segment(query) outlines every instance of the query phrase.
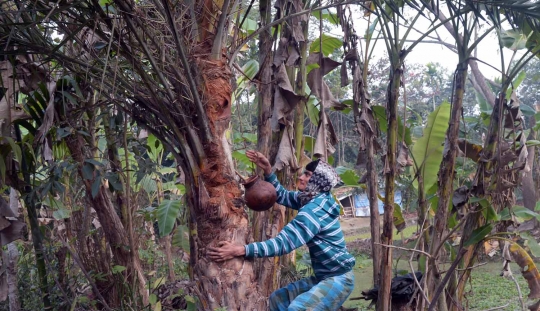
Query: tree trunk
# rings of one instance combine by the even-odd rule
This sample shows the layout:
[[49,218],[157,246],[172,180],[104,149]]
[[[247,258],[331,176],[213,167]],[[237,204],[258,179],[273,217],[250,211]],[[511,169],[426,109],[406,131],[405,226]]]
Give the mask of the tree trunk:
[[[6,278],[8,290],[9,307],[9,311],[17,311],[21,310],[18,287],[18,274],[17,270],[18,270],[17,264],[19,253],[15,242],[12,242],[7,245],[7,250],[2,252],[3,256],[3,262],[6,266]],[[10,197],[9,204],[10,208],[17,217],[19,213],[19,197],[16,190],[12,187],[10,190]]]
[[[231,86],[230,82],[231,74],[229,67],[223,60],[209,60],[210,50],[209,45],[203,45],[201,50],[191,50],[192,57],[203,82],[201,92],[209,122],[210,140],[204,143],[202,153],[197,148],[198,141],[193,141],[183,146],[184,150],[180,162],[185,173],[188,204],[193,218],[191,226],[193,237],[191,264],[193,264],[193,278],[197,285],[195,294],[200,298],[199,310],[213,310],[224,306],[228,310],[266,310],[266,299],[260,294],[253,261],[242,258],[236,258],[223,263],[216,263],[206,258],[206,247],[215,245],[220,241],[229,241],[241,245],[252,242],[251,232],[248,226],[248,216],[244,209],[241,191],[229,156],[231,152],[226,133],[230,120]],[[185,140],[181,135],[178,139]]]
[[[455,162],[458,150],[458,139],[460,120],[462,113],[462,106],[465,89],[465,84],[467,77],[468,64],[464,62],[459,64],[456,73],[454,83],[455,90],[453,97],[451,116],[448,129],[446,135],[445,147],[443,153],[443,159],[441,163],[438,175],[438,184],[437,197],[439,198],[434,223],[434,228],[432,236],[430,251],[431,256],[429,260],[428,288],[430,294],[434,294],[439,286],[443,287],[446,285],[441,283],[441,276],[438,263],[439,257],[439,252],[443,246],[444,241],[443,237],[446,235],[449,215],[449,206],[453,193],[454,172]],[[442,311],[447,309],[445,298],[446,294],[439,295],[438,310]],[[438,303],[432,300],[431,304]]]
[[[259,58],[260,70],[258,75],[261,82],[258,87],[259,92],[258,99],[257,147],[257,150],[272,160],[275,156],[279,142],[278,137],[272,133],[270,120],[272,115],[273,89],[272,79],[273,41],[270,28],[259,35]],[[267,211],[254,213],[253,218],[253,236],[255,241],[263,241],[275,237],[283,227],[284,223],[284,207],[277,205]],[[280,277],[280,271],[279,258],[262,258],[255,261],[256,278],[260,280],[260,291],[262,295],[269,296],[275,289],[279,287]],[[263,27],[271,22],[271,0],[262,0],[259,4],[259,11],[261,23],[261,27]]]
[[[107,191],[100,181],[96,181],[97,176],[90,180],[84,178],[83,167],[85,160],[93,156],[86,151],[84,140],[80,134],[72,134],[66,138],[68,147],[73,158],[78,164],[78,170],[79,176],[83,181],[84,186],[86,190],[86,197],[91,206],[96,212],[100,223],[104,231],[105,236],[112,252],[114,264],[120,265],[126,267],[126,278],[135,278],[136,282],[137,291],[142,299],[143,305],[148,305],[148,293],[146,287],[146,279],[143,272],[137,250],[128,248],[130,244],[127,234],[111,200],[106,191]],[[97,193],[92,190],[94,182],[100,182]]]
[[402,60],[400,57],[398,62],[392,65],[393,68],[390,77],[387,94],[387,115],[388,127],[387,148],[385,168],[385,172],[386,178],[385,187],[383,227],[381,242],[383,246],[381,259],[381,284],[377,306],[377,311],[389,311],[391,304],[391,293],[390,289],[392,276],[392,247],[383,247],[386,245],[390,246],[393,245],[393,227],[394,197],[396,172],[397,136],[397,113],[399,93],[399,89],[403,72],[402,67]]

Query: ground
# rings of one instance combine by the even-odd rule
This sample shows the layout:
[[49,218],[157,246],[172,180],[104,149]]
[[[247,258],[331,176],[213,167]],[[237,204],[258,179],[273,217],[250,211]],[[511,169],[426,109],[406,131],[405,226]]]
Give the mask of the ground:
[[[466,310],[475,311],[486,310],[494,308],[511,311],[516,310],[522,310],[518,292],[521,291],[524,303],[528,305],[532,303],[526,299],[529,292],[525,279],[521,276],[519,267],[515,264],[510,265],[519,286],[519,291],[513,280],[499,276],[502,266],[502,260],[496,256],[492,258],[484,256],[480,260],[481,265],[473,271],[471,281],[467,288],[468,292],[465,303]],[[372,287],[372,262],[369,255],[371,247],[369,239],[370,237],[369,218],[342,218],[341,223],[349,250],[356,256],[355,277],[355,289],[344,306],[350,308],[356,308],[360,311],[367,310],[375,310],[368,308],[369,302],[353,299],[361,296],[361,291]],[[400,234],[395,234],[396,244],[401,244],[403,239],[411,237],[416,232],[415,215],[406,215],[408,227]],[[405,270],[410,271],[408,256],[402,256],[398,255],[394,265],[394,271]],[[417,263],[413,261],[413,267],[417,268]]]

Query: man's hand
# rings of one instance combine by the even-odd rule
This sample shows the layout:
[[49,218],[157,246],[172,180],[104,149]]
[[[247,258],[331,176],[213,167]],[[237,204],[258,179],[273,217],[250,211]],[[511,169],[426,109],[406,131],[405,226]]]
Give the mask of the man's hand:
[[262,169],[265,175],[270,175],[272,171],[272,167],[269,161],[262,153],[252,150],[246,150],[246,155],[250,161],[257,165],[258,167]]
[[210,259],[217,262],[222,262],[234,258],[234,257],[245,256],[245,247],[243,246],[234,244],[230,242],[224,241],[218,242],[218,247],[208,247],[207,254]]

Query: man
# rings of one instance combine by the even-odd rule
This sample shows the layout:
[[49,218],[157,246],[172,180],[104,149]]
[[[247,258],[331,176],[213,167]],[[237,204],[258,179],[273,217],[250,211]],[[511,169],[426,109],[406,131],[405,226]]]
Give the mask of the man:
[[263,170],[266,180],[274,185],[278,196],[277,203],[299,211],[297,215],[276,237],[263,242],[258,242],[245,245],[237,245],[223,241],[219,243],[219,247],[209,247],[207,254],[210,259],[219,262],[242,256],[247,258],[258,257],[272,257],[286,254],[307,243],[315,276],[309,277],[290,284],[272,293],[269,299],[269,307],[271,311],[294,310],[300,310],[333,311],[338,309],[351,293],[354,287],[354,276],[352,269],[355,263],[354,257],[347,251],[339,221],[340,206],[336,203],[329,191],[341,181],[334,169],[327,163],[321,160],[317,160],[308,164],[304,173],[298,178],[297,185],[298,191],[287,191],[278,181],[267,158],[261,153],[249,150],[245,153],[250,160]]

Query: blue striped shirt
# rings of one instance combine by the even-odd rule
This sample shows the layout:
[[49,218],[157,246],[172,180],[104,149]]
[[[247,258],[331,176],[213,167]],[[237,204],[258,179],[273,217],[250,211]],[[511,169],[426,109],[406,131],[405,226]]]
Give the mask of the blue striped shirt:
[[276,237],[263,242],[258,242],[245,245],[246,257],[272,257],[287,254],[304,244],[308,246],[315,276],[320,280],[333,276],[343,274],[350,271],[355,264],[355,258],[347,251],[339,220],[340,207],[329,192],[319,194],[302,207],[298,197],[299,191],[287,191],[279,182],[274,173],[266,177],[266,181],[273,184],[277,192],[277,203],[299,211],[297,215]]

